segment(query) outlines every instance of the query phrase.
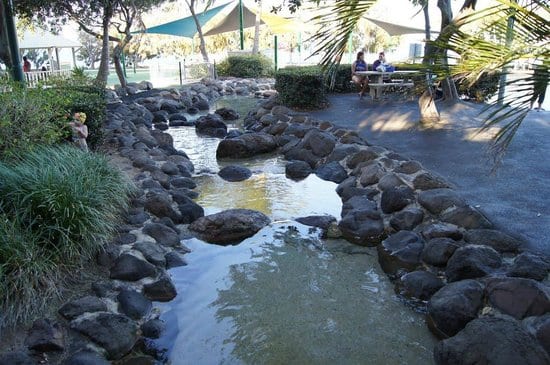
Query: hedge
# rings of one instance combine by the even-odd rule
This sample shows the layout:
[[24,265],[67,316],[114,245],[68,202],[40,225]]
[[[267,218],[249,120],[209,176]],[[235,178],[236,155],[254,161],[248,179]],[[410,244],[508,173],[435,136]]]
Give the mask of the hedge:
[[326,95],[326,87],[324,77],[320,68],[316,66],[307,66],[305,67],[290,67],[284,68],[278,71],[275,76],[275,88],[279,94],[280,101],[285,105],[292,107],[309,108],[318,108],[326,106],[328,101]]
[[229,76],[246,78],[269,77],[273,75],[273,64],[271,60],[262,55],[241,55],[237,56],[230,56],[221,62],[216,67],[217,76]]

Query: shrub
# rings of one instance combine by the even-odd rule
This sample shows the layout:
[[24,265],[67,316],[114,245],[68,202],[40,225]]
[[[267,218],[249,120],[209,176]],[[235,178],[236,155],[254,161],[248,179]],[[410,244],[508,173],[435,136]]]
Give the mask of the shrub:
[[273,65],[271,60],[263,55],[240,55],[238,56],[231,56],[219,63],[216,67],[216,71],[219,76],[229,76],[247,78],[268,77],[273,75]]
[[[14,313],[14,319],[27,318],[30,310],[41,306],[39,298],[53,294],[55,287],[51,284],[60,273],[76,267],[91,259],[115,231],[122,208],[126,207],[132,186],[123,173],[111,167],[104,156],[85,152],[67,145],[53,147],[39,147],[12,158],[9,163],[0,163],[0,293],[1,313]],[[27,281],[28,285],[22,288]]]
[[458,94],[466,98],[479,102],[483,102],[488,100],[498,91],[498,87],[500,75],[500,73],[483,73],[480,78],[470,85],[468,81],[464,79],[459,79],[456,81]]
[[30,149],[37,145],[50,145],[58,143],[68,138],[71,134],[67,116],[77,112],[85,112],[88,117],[87,122],[89,133],[88,141],[91,148],[96,147],[102,140],[101,126],[105,117],[104,89],[94,86],[91,81],[84,78],[74,78],[67,80],[52,80],[48,88],[25,89],[14,83],[8,85],[4,84],[9,91],[0,93],[0,156],[12,154],[19,150]]
[[292,107],[317,108],[325,106],[327,102],[324,80],[323,75],[317,66],[307,66],[305,67],[289,67],[279,70],[276,74],[275,88],[278,92],[280,101],[285,105]]

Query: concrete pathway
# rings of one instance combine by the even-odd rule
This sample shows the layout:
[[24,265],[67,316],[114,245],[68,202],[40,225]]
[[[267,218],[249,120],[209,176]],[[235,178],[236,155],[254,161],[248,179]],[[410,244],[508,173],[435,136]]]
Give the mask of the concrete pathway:
[[493,221],[498,228],[512,235],[525,238],[530,249],[544,253],[550,257],[550,111],[531,111],[518,131],[503,160],[501,165],[495,173],[491,173],[493,165],[487,150],[489,134],[475,135],[482,120],[479,116],[482,106],[471,103],[461,103],[450,106],[443,103],[438,105],[443,120],[437,127],[423,128],[417,122],[419,118],[417,103],[413,101],[388,101],[374,102],[369,99],[360,100],[356,94],[330,95],[330,108],[309,113],[315,118],[330,121],[343,127],[357,131],[372,144],[386,147],[420,162],[428,169],[440,175],[452,183],[457,191],[472,205],[477,207]]

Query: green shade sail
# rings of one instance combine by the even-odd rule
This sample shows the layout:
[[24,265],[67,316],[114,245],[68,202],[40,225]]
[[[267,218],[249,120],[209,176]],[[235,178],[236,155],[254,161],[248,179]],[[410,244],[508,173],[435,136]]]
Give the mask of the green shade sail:
[[[193,38],[197,32],[197,28],[194,20],[192,16],[191,16],[156,26],[145,29],[142,33],[155,34],[161,34]],[[227,4],[225,4],[205,11],[196,15],[202,27],[211,19],[227,6]]]

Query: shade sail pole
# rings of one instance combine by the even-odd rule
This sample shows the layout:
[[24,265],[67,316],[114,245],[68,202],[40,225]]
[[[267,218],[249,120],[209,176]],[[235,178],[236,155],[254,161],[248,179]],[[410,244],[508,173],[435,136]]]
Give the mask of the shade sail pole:
[[279,70],[278,69],[278,36],[276,35],[274,35],[274,63],[275,71]]
[[240,49],[243,50],[244,50],[244,38],[243,19],[243,9],[242,0],[239,0],[239,21],[240,41]]
[[19,53],[19,49],[17,37],[16,28],[13,15],[13,6],[11,0],[2,0],[4,7],[4,18],[6,27],[7,39],[11,56],[12,64],[12,75],[15,81],[25,82],[25,79],[21,65]]

